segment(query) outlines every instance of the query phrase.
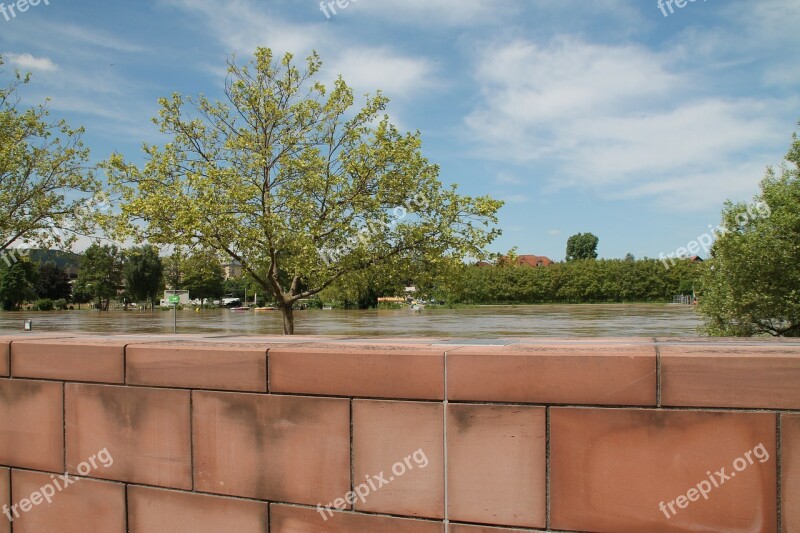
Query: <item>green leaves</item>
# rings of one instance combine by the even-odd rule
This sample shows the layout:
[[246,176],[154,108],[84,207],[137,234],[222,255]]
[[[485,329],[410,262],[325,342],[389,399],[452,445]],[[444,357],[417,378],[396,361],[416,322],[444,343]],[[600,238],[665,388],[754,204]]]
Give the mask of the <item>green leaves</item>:
[[88,234],[94,226],[94,219],[86,214],[86,207],[92,195],[100,189],[92,170],[88,165],[89,151],[81,141],[83,128],[71,129],[65,121],[51,121],[46,107],[42,105],[26,109],[19,108],[19,91],[29,80],[29,76],[22,76],[17,72],[11,85],[0,89],[0,202],[4,209],[0,214],[0,251],[22,242],[39,244],[42,248],[69,244],[77,234]]
[[586,259],[595,259],[597,256],[597,248],[599,241],[598,237],[590,233],[580,233],[570,237],[567,242],[566,257],[567,261]]
[[[120,237],[135,235],[153,243],[212,249],[242,263],[243,270],[273,295],[283,309],[338,282],[356,281],[375,268],[385,272],[401,269],[408,274],[445,271],[467,257],[482,258],[485,247],[500,234],[493,226],[502,203],[487,197],[469,198],[441,185],[438,167],[422,156],[420,133],[400,133],[383,114],[388,101],[380,92],[366,98],[362,107],[355,110],[353,90],[339,77],[329,89],[314,80],[322,64],[316,52],[307,58],[301,70],[290,53],[277,61],[270,50],[261,48],[247,66],[229,61],[225,102],[212,102],[202,96],[191,98],[176,94],[160,101],[162,109],[156,122],[172,140],[163,147],[147,147],[144,168],[135,168],[116,155],[103,164],[111,186],[122,199],[120,216],[105,222]],[[322,260],[332,250],[336,260]]]
[[151,303],[158,298],[159,292],[163,289],[164,275],[164,267],[157,249],[149,244],[144,246],[134,247],[125,251],[125,258],[124,273],[125,285],[129,295],[137,302],[147,302]]
[[17,310],[22,302],[31,299],[35,296],[34,284],[36,281],[36,268],[31,262],[26,259],[15,263],[7,267],[0,267],[0,307],[6,311],[12,311]]
[[206,251],[198,251],[186,260],[183,267],[185,272],[182,281],[182,285],[185,290],[189,290],[191,299],[219,298],[223,296],[224,272],[217,256],[214,252]]
[[76,282],[76,291],[82,294],[86,294],[95,299],[99,309],[105,311],[109,310],[110,301],[116,297],[123,284],[123,255],[116,245],[101,245],[94,242],[83,254],[79,276]]
[[596,303],[609,302],[669,302],[676,294],[691,294],[694,287],[698,286],[702,265],[685,260],[676,261],[670,269],[666,269],[658,260],[651,259],[633,260],[578,260],[539,267],[517,266],[512,255],[511,260],[501,260],[497,266],[465,266],[451,276],[443,296],[448,302],[474,304]]
[[704,279],[705,290],[700,301],[700,309],[706,317],[705,329],[710,335],[729,336],[771,335],[776,336],[800,336],[800,142],[794,134],[793,143],[779,172],[770,168],[761,183],[761,194],[752,205],[727,203],[721,216],[725,231],[714,244],[711,259],[707,264]]

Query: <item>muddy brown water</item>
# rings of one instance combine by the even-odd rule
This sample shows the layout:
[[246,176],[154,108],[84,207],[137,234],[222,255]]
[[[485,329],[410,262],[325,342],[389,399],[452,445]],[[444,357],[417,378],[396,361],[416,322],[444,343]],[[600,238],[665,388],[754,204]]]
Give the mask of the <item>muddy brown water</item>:
[[[626,304],[596,305],[486,306],[462,309],[425,309],[420,314],[407,310],[311,310],[295,312],[296,333],[302,335],[337,335],[372,337],[388,336],[401,337],[496,338],[514,336],[549,337],[697,337],[701,319],[692,307],[674,305]],[[32,318],[34,331],[73,332],[114,334],[173,333],[173,311],[114,311],[104,313],[86,310],[66,312],[0,312],[0,332],[7,334],[21,332],[25,319]],[[178,333],[193,333],[224,336],[280,334],[282,330],[281,312],[233,312],[229,310],[201,310],[188,309],[177,313]]]

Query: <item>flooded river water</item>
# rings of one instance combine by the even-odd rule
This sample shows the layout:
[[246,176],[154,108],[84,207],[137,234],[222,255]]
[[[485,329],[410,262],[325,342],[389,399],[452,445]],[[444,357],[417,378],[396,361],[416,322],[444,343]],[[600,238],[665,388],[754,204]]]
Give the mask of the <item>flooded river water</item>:
[[[407,310],[310,310],[295,312],[296,333],[303,335],[339,335],[371,337],[383,336],[404,337],[496,338],[514,336],[559,337],[675,337],[696,336],[701,321],[692,307],[672,305],[627,304],[596,305],[487,306],[462,309],[425,309],[420,314]],[[173,311],[115,311],[104,313],[94,311],[0,313],[0,333],[22,332],[24,320],[30,317],[35,331],[103,333],[108,334],[173,333]],[[281,314],[277,311],[266,312],[218,310],[187,310],[177,312],[177,332],[216,335],[260,335],[281,333]]]

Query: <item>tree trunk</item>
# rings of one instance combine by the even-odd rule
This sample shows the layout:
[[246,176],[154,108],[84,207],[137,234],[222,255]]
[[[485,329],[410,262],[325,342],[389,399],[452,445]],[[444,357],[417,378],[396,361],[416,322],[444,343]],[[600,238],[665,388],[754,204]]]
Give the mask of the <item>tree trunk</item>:
[[282,303],[281,308],[283,316],[283,331],[284,335],[294,335],[294,319],[293,312],[292,303]]

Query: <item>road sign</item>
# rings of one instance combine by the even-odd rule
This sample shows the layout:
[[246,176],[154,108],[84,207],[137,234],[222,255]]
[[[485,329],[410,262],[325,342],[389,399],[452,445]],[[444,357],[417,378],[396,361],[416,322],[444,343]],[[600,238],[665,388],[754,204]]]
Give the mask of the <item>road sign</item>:
[[169,303],[173,304],[177,304],[180,303],[180,296],[174,295],[169,297]]

